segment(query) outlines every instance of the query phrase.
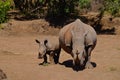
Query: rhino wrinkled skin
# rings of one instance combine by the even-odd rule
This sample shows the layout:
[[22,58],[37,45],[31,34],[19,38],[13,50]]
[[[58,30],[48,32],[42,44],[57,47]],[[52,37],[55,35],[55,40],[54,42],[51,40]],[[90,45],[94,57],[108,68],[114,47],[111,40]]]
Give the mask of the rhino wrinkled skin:
[[97,39],[97,35],[95,31],[91,26],[84,23],[79,19],[76,19],[75,21],[63,27],[60,31],[59,36],[59,40],[62,48],[73,57],[73,66],[80,65],[78,66],[83,66],[84,64],[85,68],[93,68],[93,67],[90,61],[91,55],[92,50],[93,50],[96,45]]
[[50,38],[41,40],[37,40],[36,38],[36,42],[39,44],[38,55],[39,53],[38,57],[39,59],[44,58],[43,64],[44,63],[48,63],[47,58],[47,53],[49,55],[50,63],[50,64],[54,64],[59,62],[59,57],[61,49],[59,42],[59,39],[55,37],[56,38]]

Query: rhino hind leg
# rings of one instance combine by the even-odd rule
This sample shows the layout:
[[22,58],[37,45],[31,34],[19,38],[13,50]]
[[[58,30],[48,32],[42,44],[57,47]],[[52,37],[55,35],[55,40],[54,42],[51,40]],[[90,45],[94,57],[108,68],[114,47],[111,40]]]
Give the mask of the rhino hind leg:
[[[85,66],[85,68],[92,69],[94,68],[90,61],[88,60]],[[90,57],[91,56],[87,57],[90,58]]]
[[55,64],[54,59],[54,52],[52,52],[54,51],[50,52],[49,58],[50,62],[50,64]]

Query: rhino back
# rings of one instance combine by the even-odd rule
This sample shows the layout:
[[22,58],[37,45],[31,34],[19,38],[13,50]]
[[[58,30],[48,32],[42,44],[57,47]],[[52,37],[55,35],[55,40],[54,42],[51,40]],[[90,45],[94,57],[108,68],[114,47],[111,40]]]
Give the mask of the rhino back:
[[73,37],[71,36],[75,36],[71,34],[71,31],[74,31],[72,32],[76,34],[75,37],[81,37],[81,35],[82,35],[86,32],[88,32],[86,37],[86,41],[85,39],[87,45],[91,44],[94,45],[95,45],[97,40],[97,36],[95,31],[91,26],[84,23],[79,19],[76,19],[75,21],[63,27],[60,31],[59,36],[60,44],[61,44],[63,49],[67,52],[71,52],[72,50],[67,48],[66,50],[66,45],[64,44],[69,43],[71,42]]
[[97,36],[96,32],[93,27],[92,27],[89,25],[83,23],[84,25],[85,30],[88,32],[86,37],[86,41],[87,45],[92,45],[90,44],[95,45],[97,41]]
[[85,41],[87,45],[92,45],[90,44],[94,45],[95,44],[97,40],[97,36],[96,32],[93,27],[92,27],[89,25],[82,22],[81,20],[77,19],[76,22],[76,33],[78,29],[78,32],[81,32],[77,35],[79,36],[81,34],[85,34],[83,33],[87,34],[85,36],[86,40]]
[[60,49],[60,47],[59,38],[55,36],[53,37],[48,39],[48,43],[47,46],[48,50],[55,50]]

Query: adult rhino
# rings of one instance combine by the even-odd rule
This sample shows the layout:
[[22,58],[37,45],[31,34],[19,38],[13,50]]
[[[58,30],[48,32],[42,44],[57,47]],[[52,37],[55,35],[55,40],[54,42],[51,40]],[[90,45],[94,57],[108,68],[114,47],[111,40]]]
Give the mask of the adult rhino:
[[59,36],[59,40],[62,48],[73,57],[73,67],[80,66],[85,66],[85,68],[93,68],[93,66],[90,61],[91,57],[91,53],[94,48],[96,45],[97,39],[97,35],[95,31],[91,26],[84,23],[79,19],[76,19],[75,21],[63,27],[60,31]]

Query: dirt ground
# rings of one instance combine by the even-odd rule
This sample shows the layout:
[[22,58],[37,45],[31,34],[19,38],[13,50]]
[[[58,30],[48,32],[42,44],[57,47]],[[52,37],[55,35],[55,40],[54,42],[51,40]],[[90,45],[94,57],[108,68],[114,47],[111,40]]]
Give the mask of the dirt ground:
[[[19,21],[15,21],[14,24],[12,22],[4,26],[7,26],[6,29],[0,30],[0,67],[7,76],[7,80],[75,80],[120,80],[120,40],[120,35],[98,35],[98,40],[97,45],[93,51],[92,54],[91,61],[97,66],[92,69],[85,69],[77,72],[72,69],[72,57],[68,54],[62,50],[61,53],[59,62],[62,64],[50,65],[46,66],[40,65],[38,64],[42,63],[43,59],[38,59],[38,46],[36,42],[35,41],[36,38],[41,38],[50,37],[48,38],[57,37],[51,35],[58,35],[59,29],[55,29],[46,27],[46,24],[47,24],[48,27],[50,25],[48,23],[43,24],[44,21],[37,21],[37,20],[33,22],[31,21],[27,21],[27,24],[25,21],[21,22]],[[41,23],[38,22],[43,22]],[[30,27],[27,26],[32,26]],[[41,26],[39,27],[36,26]]]
[[[120,80],[120,61],[119,63],[120,57],[120,44],[119,39],[120,41],[120,35],[98,35],[98,40],[97,45],[93,52],[92,53],[92,57],[91,61],[95,63],[96,65],[97,66],[93,69],[86,69],[77,72],[73,70],[71,66],[72,62],[72,57],[68,54],[66,53],[62,50],[60,57],[60,63],[63,63],[63,65],[58,64],[56,65],[49,65],[47,66],[39,65],[43,60],[37,58],[37,55],[38,45],[36,44],[34,39],[38,38],[42,38],[46,37],[45,35],[19,36],[5,36],[1,35],[0,38],[0,68],[6,73],[7,77],[8,80],[75,80],[73,79],[80,80],[88,80],[92,79],[97,80]],[[54,36],[50,36],[48,37],[52,37]]]

